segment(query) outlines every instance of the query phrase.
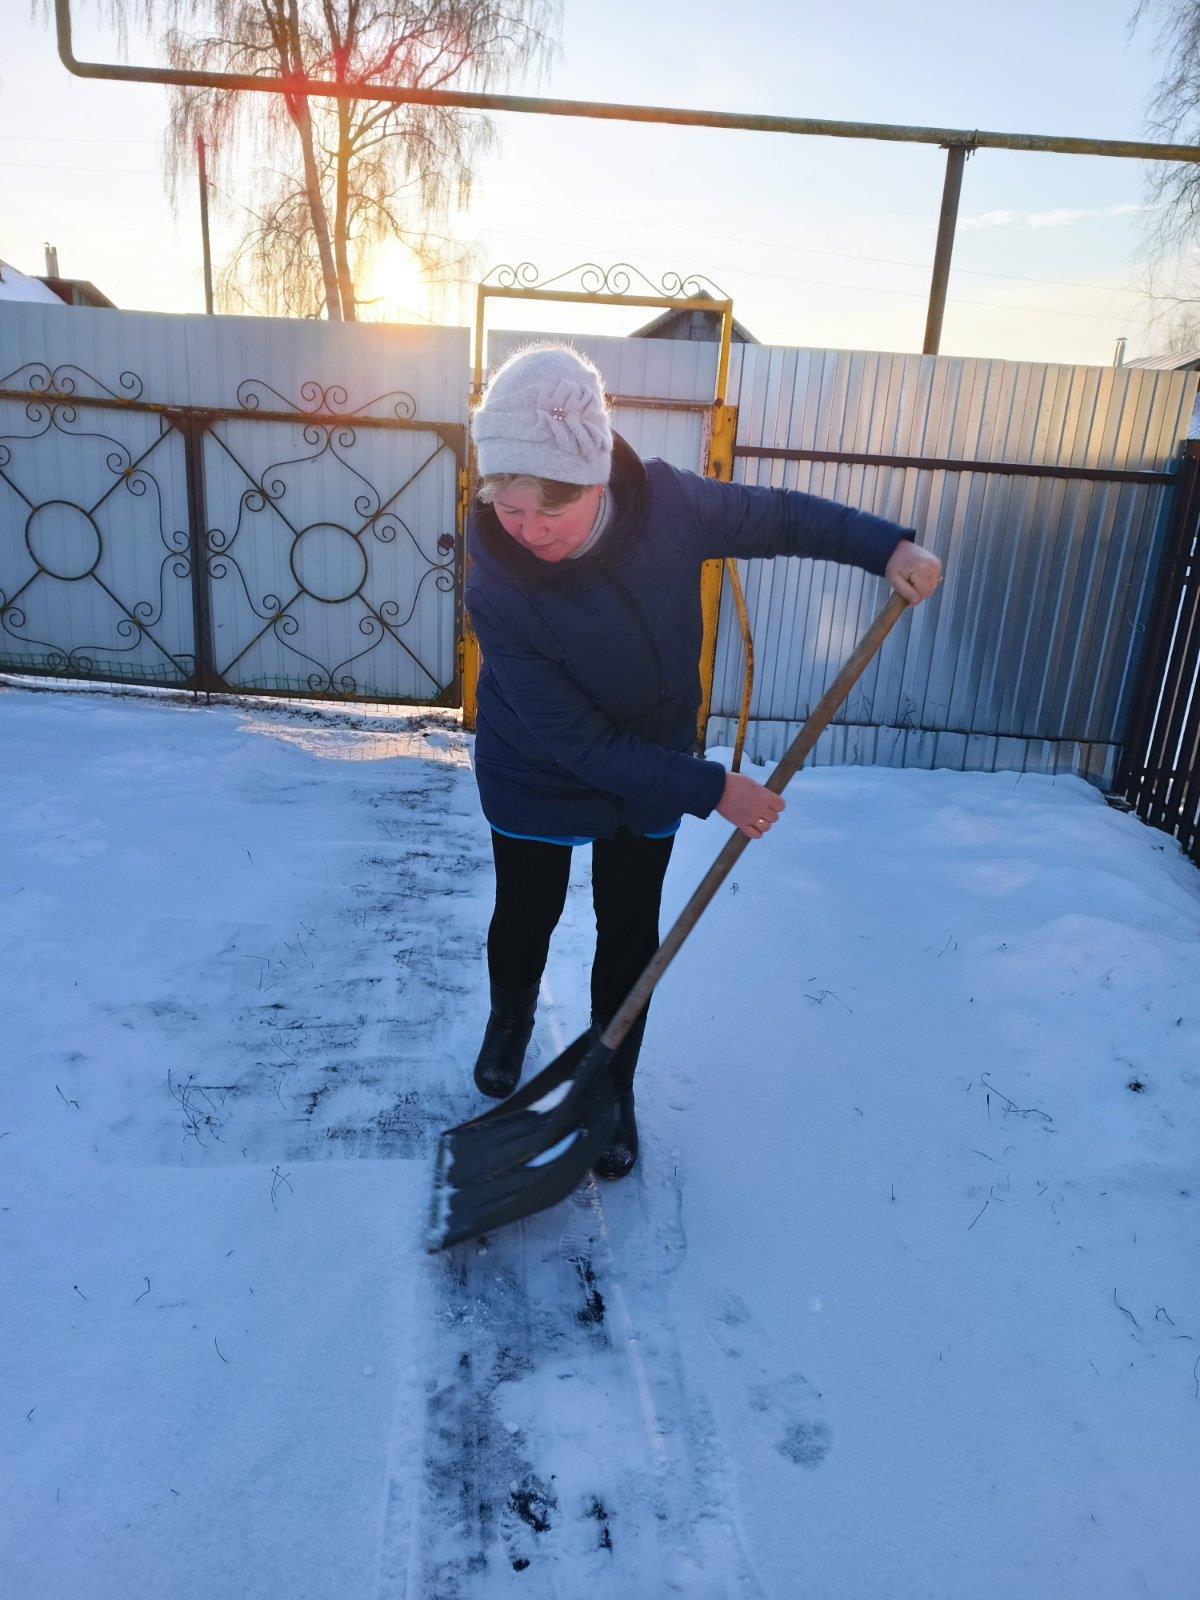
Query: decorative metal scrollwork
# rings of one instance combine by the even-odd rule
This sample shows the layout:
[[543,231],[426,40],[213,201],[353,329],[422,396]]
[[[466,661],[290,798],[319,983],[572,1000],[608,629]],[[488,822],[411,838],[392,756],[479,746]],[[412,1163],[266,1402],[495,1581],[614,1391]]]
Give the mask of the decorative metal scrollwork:
[[[131,656],[150,646],[150,656],[122,674],[159,681],[186,681],[194,671],[192,653],[169,649],[155,631],[166,612],[168,575],[181,583],[191,577],[187,530],[168,525],[161,486],[146,462],[173,429],[166,419],[155,413],[156,433],[148,444],[139,439],[136,456],[127,443],[100,428],[80,426],[78,413],[96,402],[123,401],[135,404],[144,390],[141,378],[129,371],[119,374],[115,389],[74,364],[27,363],[0,378],[8,402],[20,405],[29,429],[0,436],[0,484],[16,502],[27,566],[11,593],[0,592],[0,660],[5,635],[23,648],[8,654],[13,665],[33,665],[49,673],[102,673],[113,656]],[[154,598],[129,599],[121,594],[120,568],[131,569],[129,540],[119,541],[123,559],[113,562],[114,532],[108,516],[127,496],[152,506],[159,542],[165,552],[159,562]],[[77,472],[98,470],[111,481],[101,482],[99,495],[39,494],[26,475],[40,450],[52,448],[52,432],[99,445],[103,466],[89,464],[87,456],[71,458]],[[108,636],[86,644],[70,644],[40,637],[31,615],[69,617],[70,605],[56,597],[69,593],[74,585],[92,590],[91,627],[107,612]],[[117,517],[122,535],[130,519]]]
[[[403,496],[449,446],[432,428],[431,450],[416,443],[416,399],[397,389],[355,404],[342,384],[306,380],[295,398],[265,379],[247,378],[236,386],[236,411],[166,406],[145,400],[142,378],[128,370],[106,383],[76,365],[29,362],[0,378],[0,446],[0,642],[0,664],[42,672],[233,688],[270,688],[344,697],[382,693],[377,684],[364,683],[361,662],[388,644],[412,659],[421,675],[412,698],[440,696],[453,673],[420,660],[413,623],[428,585],[451,597],[456,587],[458,540],[443,524],[428,535],[405,512]],[[407,440],[400,484],[375,482],[370,460],[394,460],[392,440]],[[294,443],[264,467],[251,466],[255,447],[272,429]],[[453,527],[456,479],[452,473],[435,501]],[[278,645],[298,664],[294,674],[276,653],[255,651],[261,641]],[[190,645],[193,622],[202,629],[196,650],[177,648],[172,633]],[[185,457],[158,465],[169,438]],[[209,605],[194,605],[194,584],[205,584]],[[189,526],[208,499],[210,517]],[[390,694],[405,693],[389,671]],[[228,509],[226,522],[217,509],[223,492]],[[57,434],[75,442],[62,454]],[[73,597],[91,592],[96,596],[80,606]]]
[[578,279],[578,292],[588,295],[611,295],[646,294],[673,299],[704,297],[725,300],[730,297],[708,277],[695,273],[685,275],[669,272],[656,282],[631,263],[619,262],[606,268],[596,263],[582,263],[543,279],[534,263],[526,261],[511,265],[505,264],[492,268],[481,281],[482,287],[515,288],[532,291],[562,288],[571,280]]
[[[143,384],[140,376],[125,370],[117,378],[120,394],[75,364],[64,363],[52,368],[47,363],[29,362],[0,378],[0,389],[23,388],[48,400],[75,398],[79,400],[100,396],[135,401],[143,394]],[[80,379],[86,385],[82,393],[79,387]],[[12,383],[24,375],[24,383]]]
[[398,420],[411,420],[416,415],[416,400],[407,391],[395,390],[375,397],[350,410],[348,393],[341,384],[322,385],[316,380],[307,380],[300,385],[301,404],[296,402],[262,379],[248,378],[238,384],[236,394],[238,406],[247,411],[272,410],[276,408],[263,403],[262,394],[274,396],[282,408],[300,417],[377,417],[380,413],[374,408],[390,404],[390,415]]
[[[237,402],[248,419],[264,415],[278,424],[281,410],[294,418],[307,450],[254,470],[215,423],[207,435],[248,484],[238,496],[237,520],[232,529],[211,525],[206,534],[207,574],[216,586],[236,575],[238,591],[260,626],[229,660],[216,663],[220,677],[232,685],[251,669],[248,659],[268,636],[312,669],[303,678],[309,693],[353,697],[365,692],[350,668],[389,639],[411,658],[439,693],[445,686],[400,634],[412,620],[427,580],[442,593],[454,592],[456,536],[441,532],[435,560],[396,507],[401,496],[447,447],[440,441],[400,486],[386,495],[349,456],[360,440],[355,422],[365,419],[412,421],[417,403],[407,392],[393,391],[352,407],[344,386],[308,380],[300,387],[301,405],[262,379],[245,379],[236,387]],[[367,643],[332,665],[317,658],[315,639],[330,635],[327,627],[304,627],[296,611],[313,602],[321,608],[352,607],[358,614],[350,624]],[[375,580],[394,568],[373,569],[372,547],[393,545],[403,535],[423,567],[407,603],[374,597]],[[330,472],[344,472],[353,515],[305,517],[306,503],[295,474],[315,468],[321,471],[322,498],[330,496]],[[293,592],[263,586],[261,545],[254,541],[245,549],[256,552],[253,561],[242,558],[243,545],[262,516],[286,533],[287,549],[274,555],[274,576],[289,577]]]

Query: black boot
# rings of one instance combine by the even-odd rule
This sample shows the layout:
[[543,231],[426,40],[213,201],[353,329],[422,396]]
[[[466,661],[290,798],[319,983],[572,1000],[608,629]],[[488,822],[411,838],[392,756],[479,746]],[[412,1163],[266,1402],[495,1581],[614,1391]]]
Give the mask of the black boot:
[[493,1098],[504,1099],[514,1091],[520,1078],[525,1052],[532,1033],[540,984],[540,980],[525,989],[507,988],[494,982],[490,984],[491,1011],[474,1071],[474,1082],[483,1093]]
[[648,1015],[643,1011],[618,1048],[610,1066],[619,1106],[620,1118],[612,1139],[597,1159],[593,1169],[598,1177],[614,1180],[626,1177],[636,1164],[638,1153],[638,1132],[635,1117],[635,1106],[633,1082]]

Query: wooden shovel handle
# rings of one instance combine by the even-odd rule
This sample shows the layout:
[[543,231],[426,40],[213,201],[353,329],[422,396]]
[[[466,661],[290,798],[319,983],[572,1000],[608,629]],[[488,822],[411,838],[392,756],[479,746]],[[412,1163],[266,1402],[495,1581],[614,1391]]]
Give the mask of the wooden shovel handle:
[[[609,1050],[615,1050],[647,1004],[656,985],[747,845],[752,841],[736,828],[650,961],[627,998],[600,1038]],[[764,785],[780,794],[800,767],[897,621],[909,608],[909,602],[893,592]]]

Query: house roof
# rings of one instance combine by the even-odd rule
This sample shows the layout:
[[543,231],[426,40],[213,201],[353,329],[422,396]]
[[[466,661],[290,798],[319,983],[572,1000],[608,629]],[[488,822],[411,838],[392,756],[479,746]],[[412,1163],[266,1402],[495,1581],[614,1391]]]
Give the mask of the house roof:
[[1195,350],[1187,353],[1145,357],[1135,359],[1124,362],[1125,366],[1156,370],[1192,370],[1200,368],[1200,350]]
[[89,280],[51,276],[44,276],[39,280],[64,303],[75,305],[81,305],[116,309],[115,304]]
[[5,261],[0,260],[0,301],[19,301],[61,305],[63,300],[37,279],[22,273]]
[[[675,320],[691,315],[691,311],[673,307],[667,309],[643,326],[634,330],[629,337],[651,337]],[[760,342],[734,317],[732,327],[734,340],[755,345]],[[710,300],[716,300],[708,291],[701,289],[695,298]],[[714,311],[713,316],[719,315]]]

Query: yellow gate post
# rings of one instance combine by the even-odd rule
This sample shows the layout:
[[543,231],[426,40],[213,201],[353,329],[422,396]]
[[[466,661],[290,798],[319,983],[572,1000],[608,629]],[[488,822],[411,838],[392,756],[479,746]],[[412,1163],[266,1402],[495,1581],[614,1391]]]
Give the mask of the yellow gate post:
[[[480,650],[464,603],[461,609],[462,631],[457,648],[463,712],[463,724],[466,731],[474,731],[476,720],[476,692],[479,674]],[[464,589],[466,573],[466,534],[470,510],[471,488],[474,472],[474,458],[468,423],[466,452],[468,464],[459,469],[456,511],[456,527],[464,557],[462,565]]]
[[[701,571],[701,600],[703,627],[700,660],[701,700],[697,716],[697,740],[700,751],[704,749],[713,693],[717,636],[725,563],[722,558],[704,562]],[[736,435],[737,409],[718,400],[712,407],[708,422],[704,468],[706,476],[724,482],[732,480],[733,448]]]

